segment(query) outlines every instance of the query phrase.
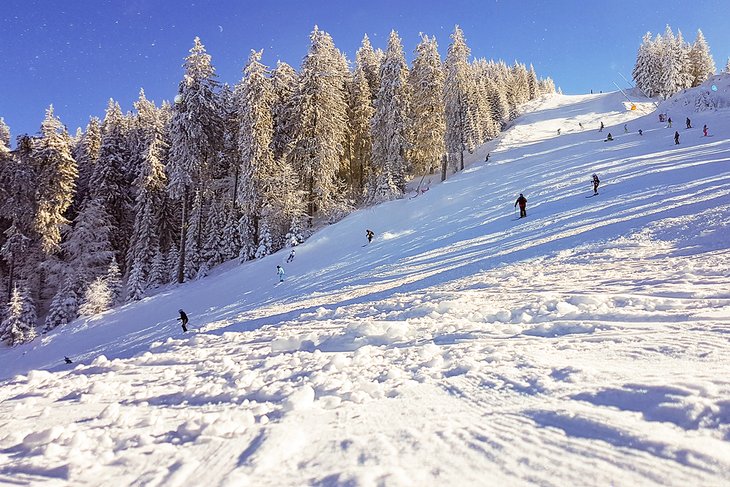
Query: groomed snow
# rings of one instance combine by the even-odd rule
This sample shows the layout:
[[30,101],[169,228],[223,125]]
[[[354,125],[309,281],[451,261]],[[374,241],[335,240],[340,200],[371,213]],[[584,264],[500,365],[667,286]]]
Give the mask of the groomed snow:
[[[722,485],[730,481],[730,123],[727,109],[697,111],[695,102],[704,86],[656,108],[646,99],[630,111],[621,93],[575,96],[556,95],[533,103],[511,129],[470,156],[468,168],[422,194],[358,212],[321,231],[297,249],[296,261],[286,265],[287,251],[244,265],[228,262],[206,279],[163,290],[157,295],[88,320],[81,320],[26,346],[0,351],[0,485],[324,485]],[[528,218],[517,221],[513,204],[520,191],[528,198]],[[186,309],[194,331],[184,335],[175,320],[178,308]],[[667,111],[676,123],[671,130],[658,122],[657,113]],[[591,173],[601,176],[600,195],[591,198]],[[728,100],[728,76],[712,80]],[[286,281],[279,285],[275,265],[286,267]],[[366,246],[365,228],[374,229],[376,240]],[[708,124],[712,137],[702,137],[701,125]],[[697,129],[683,129],[686,115]],[[674,130],[681,133],[681,145],[674,146]],[[610,130],[616,140],[602,141]]]

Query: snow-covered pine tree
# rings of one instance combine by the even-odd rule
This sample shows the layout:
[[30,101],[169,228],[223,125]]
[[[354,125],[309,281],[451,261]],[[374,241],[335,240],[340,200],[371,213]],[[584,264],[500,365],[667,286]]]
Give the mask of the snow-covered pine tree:
[[0,340],[5,341],[8,345],[12,346],[32,341],[37,336],[36,327],[37,316],[34,303],[24,283],[20,282],[14,285],[3,320],[0,324]]
[[329,34],[315,27],[310,36],[311,45],[301,67],[298,89],[295,96],[296,116],[296,124],[294,130],[294,144],[288,155],[288,160],[297,172],[307,199],[307,209],[311,224],[314,216],[321,213],[326,214],[336,208],[341,196],[340,185],[337,177],[346,139],[347,105],[343,89],[345,82],[340,68],[341,64],[340,54]]
[[74,221],[73,228],[68,237],[62,244],[63,253],[69,273],[73,273],[76,293],[81,296],[94,279],[105,274],[114,255],[110,239],[111,229],[110,218],[107,213],[102,202],[98,199],[87,200],[84,207]]
[[692,46],[684,40],[682,33],[678,29],[678,34],[676,38],[676,44],[677,42],[676,50],[678,58],[678,63],[680,67],[678,91],[691,87],[693,78],[691,59],[690,57]]
[[271,251],[275,252],[286,245],[286,235],[290,229],[291,222],[295,220],[300,221],[306,215],[304,191],[299,187],[296,173],[286,161],[280,161],[275,164],[275,171],[272,177],[273,186],[275,191],[270,192],[267,198],[261,220],[265,221],[270,233]]
[[475,60],[470,66],[474,81],[475,93],[474,98],[476,101],[480,127],[481,137],[482,142],[495,138],[499,132],[499,126],[492,120],[492,109],[489,96],[488,85],[489,81],[488,77],[482,75],[483,68],[481,62]]
[[185,254],[186,254],[185,279],[192,279],[196,276],[202,260],[202,253],[203,249],[202,242],[202,236],[204,224],[204,215],[203,198],[200,190],[195,192],[191,211],[189,224],[186,229]]
[[96,277],[85,291],[81,304],[78,311],[80,316],[89,316],[106,311],[113,306],[113,299],[112,292],[107,281],[104,277]]
[[224,210],[225,218],[224,225],[222,231],[222,239],[223,243],[220,250],[222,255],[223,261],[226,261],[238,257],[242,246],[239,229],[240,211],[233,204],[227,203]]
[[44,331],[49,331],[59,326],[65,325],[73,321],[78,315],[79,299],[76,293],[77,285],[74,281],[74,277],[70,275],[64,279],[64,283],[59,288],[51,303],[50,308],[45,320]]
[[700,85],[710,77],[715,74],[716,69],[715,64],[708,45],[701,30],[698,29],[695,41],[691,48],[690,54],[690,58],[692,81],[691,86],[695,87]]
[[725,68],[724,68],[723,72],[726,73],[730,73],[730,57],[728,57]]
[[408,83],[409,70],[404,55],[401,39],[395,31],[391,31],[387,48],[380,71],[381,85],[375,101],[375,112],[372,122],[373,154],[372,158],[375,171],[375,182],[370,197],[370,201],[377,203],[394,199],[403,196],[409,165],[406,157],[410,147],[409,135],[412,128],[410,118],[410,87]]
[[179,252],[176,245],[173,242],[166,253],[166,268],[168,273],[166,281],[170,283],[177,282],[178,278]]
[[[185,74],[180,84],[170,124],[170,148],[169,161],[166,167],[168,179],[168,193],[174,200],[181,200],[180,245],[177,279],[180,284],[184,279],[187,268],[185,246],[189,194],[205,187],[209,177],[209,165],[216,156],[221,138],[222,129],[215,91],[218,85],[215,79],[215,70],[207,53],[199,38],[195,37],[194,45],[185,61]],[[196,247],[200,248],[200,241]]]
[[293,247],[303,243],[305,239],[303,230],[302,232],[301,218],[292,218],[290,223],[288,232],[285,236],[285,247]]
[[125,165],[125,155],[128,151],[125,126],[125,121],[118,103],[110,98],[102,127],[102,139],[100,153],[89,183],[89,197],[100,204],[108,217],[108,224],[110,228],[109,240],[115,253],[123,258],[126,254],[132,225],[131,217],[132,213],[132,207],[128,185],[123,169]]
[[282,158],[292,142],[294,134],[295,112],[294,96],[297,90],[298,76],[294,68],[285,62],[278,61],[276,67],[272,72],[271,80],[274,96],[274,100],[272,109],[274,132],[271,145],[274,159],[278,160]]
[[8,292],[7,299],[9,300],[16,281],[16,275],[23,277],[30,266],[28,260],[33,260],[29,258],[27,250],[31,245],[31,240],[28,236],[24,235],[14,222],[9,228],[4,231],[5,240],[0,250],[0,254],[7,264],[8,268],[8,273],[7,277],[8,283]]
[[680,47],[676,37],[668,24],[665,29],[665,33],[662,38],[660,60],[659,93],[665,99],[680,90],[682,86],[681,65],[681,56]]
[[433,174],[434,170],[441,165],[441,158],[445,151],[444,139],[445,135],[445,123],[443,91],[444,87],[444,74],[435,37],[431,38],[422,34],[420,42],[415,50],[415,57],[410,75],[410,83],[412,92],[411,115],[414,137],[413,144],[410,154],[414,174]]
[[457,24],[451,36],[452,42],[449,47],[446,59],[444,63],[445,76],[444,89],[446,132],[446,150],[451,154],[459,154],[459,167],[463,169],[463,154],[465,150],[472,151],[481,142],[480,135],[479,119],[476,112],[477,102],[472,97],[475,92],[472,74],[468,60],[470,52],[461,29]]
[[64,214],[73,201],[75,182],[78,175],[76,163],[71,153],[70,140],[61,121],[54,115],[52,105],[46,112],[46,116],[41,126],[41,136],[33,145],[32,157],[36,165],[37,185],[35,191],[37,203],[37,210],[35,218],[35,228],[39,236],[42,250],[48,254],[56,252],[61,241],[61,227],[69,223]]
[[166,178],[162,161],[167,145],[164,139],[164,127],[154,104],[147,100],[141,90],[140,99],[134,104],[138,112],[140,132],[138,138],[138,154],[139,162],[138,175],[134,182],[137,194],[135,208],[136,214],[127,255],[127,268],[131,269],[127,283],[128,289],[127,300],[140,300],[144,295],[156,250],[159,246],[158,232],[160,216],[158,212],[161,207],[165,197]]
[[274,102],[274,93],[268,74],[268,68],[260,62],[262,51],[252,51],[244,71],[244,76],[237,88],[239,94],[238,107],[239,134],[238,139],[239,156],[241,161],[240,181],[237,202],[243,213],[243,217],[247,222],[240,227],[246,232],[241,235],[248,255],[240,255],[245,261],[256,256],[259,245],[259,227],[262,207],[271,190],[274,160],[271,148],[273,133],[273,124],[272,109]]
[[651,32],[647,32],[644,36],[641,44],[638,49],[635,65],[632,72],[632,76],[637,86],[641,92],[650,97],[655,96],[655,84],[654,80],[655,72],[655,63],[654,54],[652,46]]
[[35,191],[37,187],[35,166],[33,158],[33,139],[23,135],[19,140],[14,156],[6,160],[0,173],[0,185],[3,189],[3,197],[0,201],[0,216],[11,224],[10,228],[5,233],[7,239],[3,246],[3,257],[9,266],[7,290],[8,300],[16,279],[23,279],[29,289],[36,289],[40,287],[38,267],[44,259],[34,225],[37,205],[35,195]]
[[[494,130],[497,134],[505,127],[509,120],[509,106],[504,89],[499,86],[498,81],[486,78],[486,93],[490,108],[490,117],[494,126]],[[538,90],[542,91],[540,87],[540,83],[538,80]]]
[[213,201],[209,214],[210,214],[206,228],[206,236],[204,244],[202,257],[208,269],[220,264],[227,260],[227,256],[224,253],[226,244],[223,233],[225,228],[227,215],[222,200],[217,199]]
[[162,252],[159,247],[156,247],[151,269],[148,277],[147,288],[157,288],[169,281],[168,280],[169,272],[167,271],[165,255]]
[[375,111],[372,105],[372,98],[364,69],[358,64],[355,70],[349,100],[349,116],[351,149],[352,157],[350,163],[350,180],[354,200],[359,203],[363,198],[366,185],[366,180],[372,172],[372,148],[371,121]]
[[85,131],[75,146],[73,152],[73,156],[77,163],[78,171],[78,175],[74,200],[69,215],[69,219],[74,219],[80,210],[89,193],[89,181],[94,170],[94,167],[99,156],[101,144],[101,121],[96,117],[91,117]]
[[538,90],[538,81],[534,66],[530,64],[528,75],[528,86],[529,100],[533,100],[539,95]]
[[120,300],[122,293],[122,274],[115,257],[112,257],[112,260],[104,278],[108,286],[111,298],[111,306],[116,305]]
[[370,94],[372,103],[380,90],[380,66],[382,61],[383,55],[382,51],[375,51],[370,42],[369,38],[366,33],[362,40],[360,48],[356,51],[356,65],[362,69],[363,74],[367,81]]

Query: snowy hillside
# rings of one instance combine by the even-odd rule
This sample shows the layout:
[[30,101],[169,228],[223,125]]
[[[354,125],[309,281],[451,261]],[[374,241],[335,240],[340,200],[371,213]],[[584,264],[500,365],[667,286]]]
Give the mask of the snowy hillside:
[[[321,231],[298,248],[295,262],[286,264],[286,251],[243,265],[228,263],[202,280],[180,286],[91,319],[78,321],[26,346],[0,351],[0,483],[63,485],[723,485],[730,479],[730,334],[730,111],[696,110],[696,104],[668,101],[659,108],[676,121],[671,129],[658,122],[654,104],[645,99],[632,112],[620,92],[596,95],[552,96],[532,104],[510,130],[469,156],[469,168],[438,185],[434,176],[427,193],[358,212]],[[519,192],[528,197],[527,219],[517,219],[513,205]],[[187,311],[193,331],[184,335],[175,319],[179,307]],[[713,80],[722,99],[730,82],[727,76]],[[598,195],[594,197],[590,179],[594,171],[602,179]],[[287,279],[279,285],[275,265],[284,265]],[[375,230],[375,241],[366,245],[365,229]],[[706,85],[681,96],[700,97]],[[683,128],[687,116],[695,128]],[[609,131],[616,140],[603,142]]]

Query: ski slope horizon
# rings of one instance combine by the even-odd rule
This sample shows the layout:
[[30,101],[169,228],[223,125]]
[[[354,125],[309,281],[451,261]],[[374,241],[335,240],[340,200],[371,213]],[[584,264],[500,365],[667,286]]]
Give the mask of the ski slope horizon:
[[[412,485],[505,483],[510,484],[718,484],[730,478],[730,384],[728,373],[730,178],[730,76],[721,75],[660,104],[634,96],[635,111],[621,93],[547,96],[528,104],[512,127],[465,158],[468,166],[442,183],[433,174],[427,192],[352,213],[341,221],[318,231],[299,247],[293,264],[285,263],[288,249],[254,262],[223,264],[204,279],[162,289],[155,295],[55,330],[27,345],[0,351],[0,422],[19,426],[0,434],[0,476],[79,483],[173,485],[204,480],[210,484]],[[527,219],[517,219],[513,205],[520,192],[528,198]],[[183,334],[176,319],[178,308],[186,310],[194,333]],[[591,173],[601,178],[600,195],[592,197]],[[664,111],[675,121],[671,129],[657,120]],[[286,281],[278,284],[276,264],[286,267]],[[369,227],[377,236],[368,246],[364,233]],[[716,110],[698,110],[709,98]],[[702,137],[702,124],[708,124],[711,137]],[[685,117],[692,118],[693,129],[684,129]],[[674,130],[680,132],[681,144],[674,146]]]

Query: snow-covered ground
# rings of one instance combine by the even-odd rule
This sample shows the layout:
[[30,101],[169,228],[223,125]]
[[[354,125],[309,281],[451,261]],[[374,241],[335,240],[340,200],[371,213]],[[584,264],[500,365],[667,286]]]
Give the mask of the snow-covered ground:
[[[31,344],[0,353],[0,484],[79,485],[727,485],[730,475],[730,111],[696,110],[696,104],[670,100],[657,109],[646,99],[631,111],[620,93],[553,97],[534,103],[510,130],[469,157],[469,167],[420,196],[360,211],[315,235],[299,248],[283,285],[276,281],[275,266],[284,262],[287,251],[244,265],[227,263],[206,279],[165,290],[151,298],[66,327]],[[693,101],[714,82],[719,89],[711,94],[730,100],[728,76],[681,95]],[[513,203],[520,191],[528,198],[528,219],[517,220]],[[183,334],[175,319],[179,307],[188,313],[195,332]],[[600,194],[592,198],[591,173],[601,176]],[[657,113],[668,111],[675,128],[658,123]],[[374,243],[365,246],[365,228],[376,232]],[[674,129],[681,133],[681,145],[674,146]],[[702,137],[701,125],[708,124],[711,137]],[[697,129],[684,129],[686,115]],[[616,140],[602,141],[609,130]]]

